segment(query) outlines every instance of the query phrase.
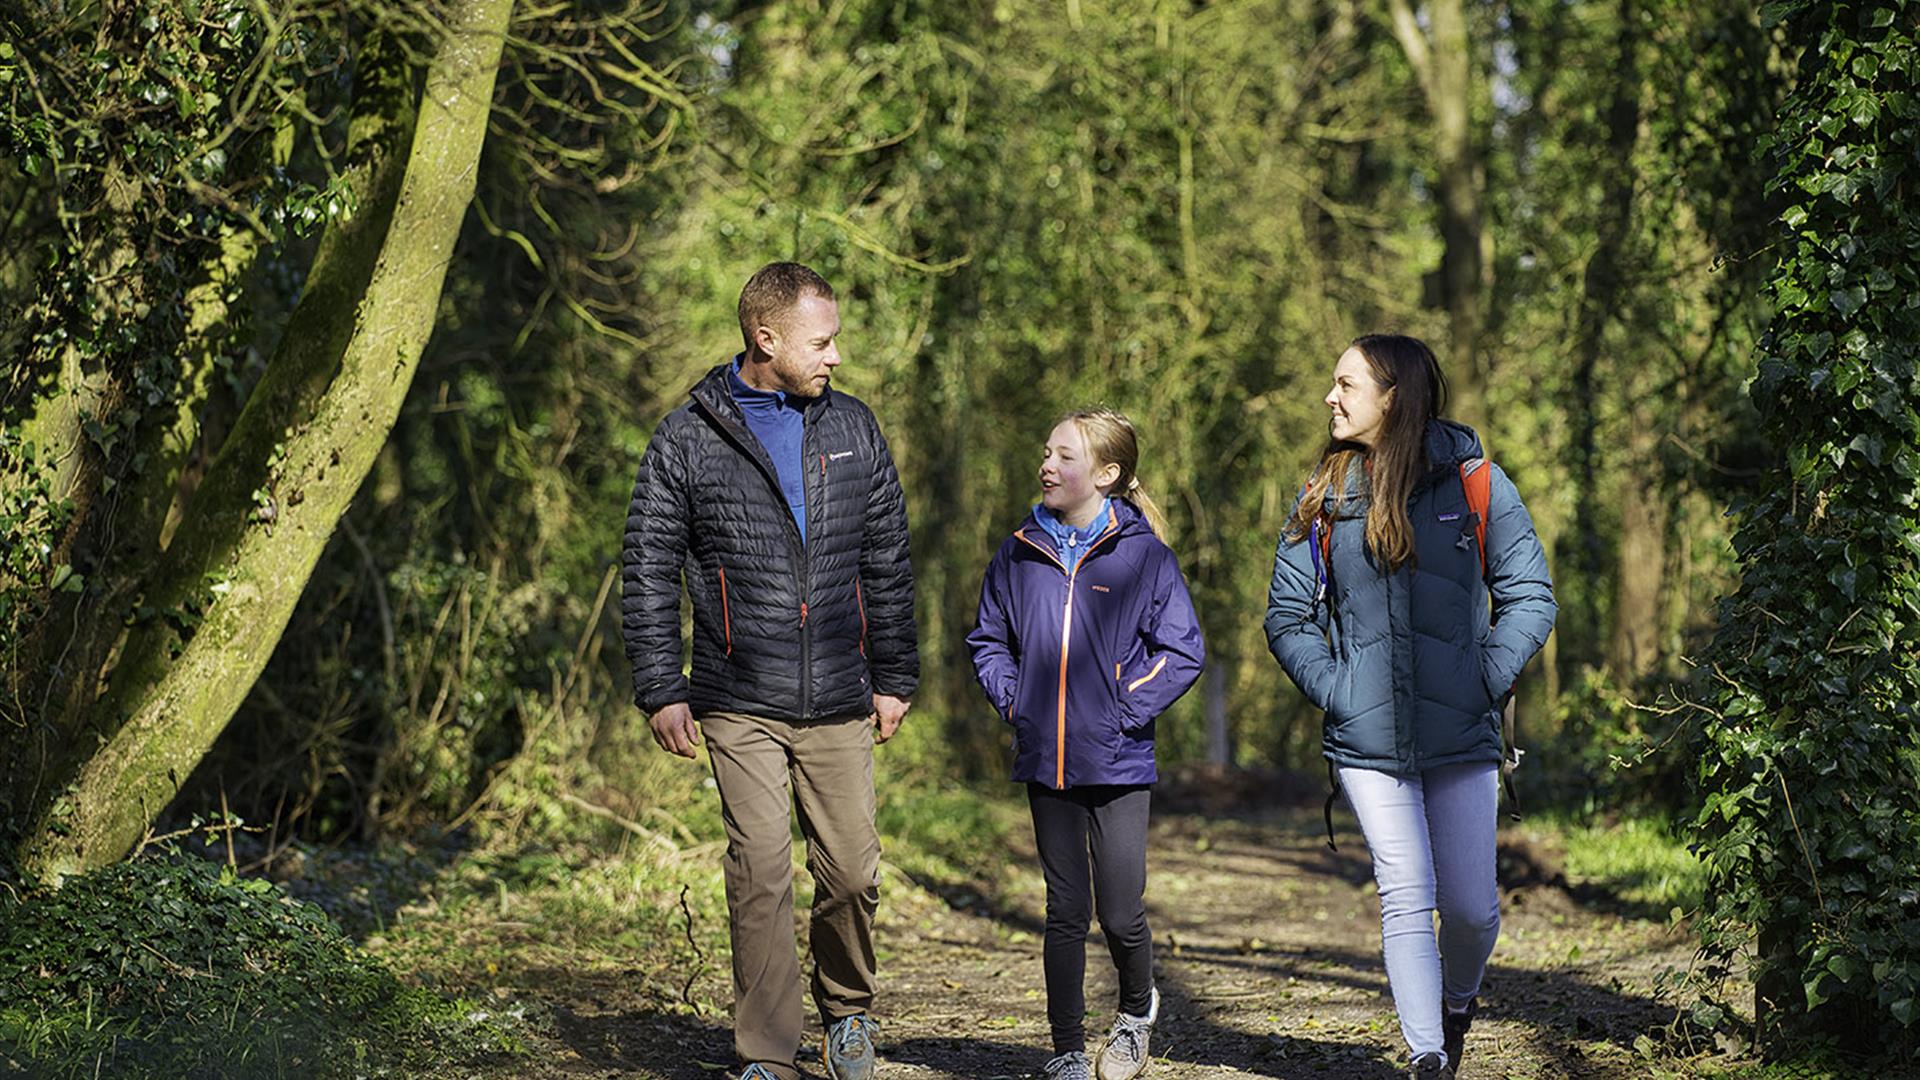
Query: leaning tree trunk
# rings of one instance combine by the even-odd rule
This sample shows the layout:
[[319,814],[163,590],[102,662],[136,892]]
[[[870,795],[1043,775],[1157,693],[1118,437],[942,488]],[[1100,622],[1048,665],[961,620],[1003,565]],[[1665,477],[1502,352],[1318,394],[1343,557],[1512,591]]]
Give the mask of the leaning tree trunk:
[[[385,80],[371,92],[398,97],[399,109],[370,112],[367,147],[374,161],[388,148],[394,166],[371,169],[358,216],[330,232],[274,360],[193,498],[148,584],[149,608],[198,616],[148,618],[129,629],[100,699],[88,710],[103,738],[50,795],[37,800],[19,850],[20,866],[30,876],[48,882],[119,859],[136,843],[227,724],[274,649],[322,550],[367,472],[397,415],[432,326],[448,261],[469,203],[512,0],[460,0],[447,8],[445,32],[415,109],[405,80]],[[267,461],[264,484],[249,484]]]

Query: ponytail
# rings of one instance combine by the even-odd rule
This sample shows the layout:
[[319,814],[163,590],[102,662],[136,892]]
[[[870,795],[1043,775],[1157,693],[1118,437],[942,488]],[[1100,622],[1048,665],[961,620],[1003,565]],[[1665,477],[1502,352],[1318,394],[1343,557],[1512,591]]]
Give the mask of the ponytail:
[[1153,533],[1164,543],[1167,539],[1167,524],[1164,514],[1140,482],[1137,476],[1130,476],[1126,485],[1123,497],[1132,503],[1143,515]]

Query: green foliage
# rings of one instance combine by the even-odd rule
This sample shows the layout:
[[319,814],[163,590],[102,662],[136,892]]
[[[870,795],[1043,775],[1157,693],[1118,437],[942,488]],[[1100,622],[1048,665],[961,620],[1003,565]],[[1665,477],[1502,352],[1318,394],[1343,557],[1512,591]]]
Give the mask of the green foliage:
[[511,1050],[516,1043],[510,1027],[461,1003],[401,983],[387,968],[356,948],[317,907],[285,898],[268,880],[243,878],[202,859],[178,856],[125,863],[69,881],[59,891],[0,896],[0,1045],[42,1075],[83,1077],[340,1076],[383,1074],[428,1060]]
[[1920,570],[1920,416],[1914,411],[1920,363],[1920,168],[1920,4],[1893,0],[1859,5],[1776,5],[1783,31],[1800,53],[1800,80],[1764,149],[1774,163],[1780,241],[1770,289],[1777,313],[1762,352],[1752,395],[1786,463],[1767,492],[1748,503],[1735,542],[1746,572],[1740,590],[1728,601],[1713,656],[1718,685],[1696,774],[1702,803],[1694,827],[1709,874],[1702,942],[1712,974],[1722,974],[1750,947],[1763,1036],[1775,1043],[1843,1033],[1849,1048],[1911,1053],[1920,1036],[1920,772]]
[[19,662],[26,631],[45,613],[47,594],[58,590],[76,591],[84,586],[84,575],[75,574],[69,564],[55,564],[51,541],[62,533],[72,512],[72,504],[58,496],[40,450],[14,432],[0,426],[0,471],[13,462],[24,475],[23,482],[0,489],[0,531],[10,539],[0,558],[0,662],[10,669]]

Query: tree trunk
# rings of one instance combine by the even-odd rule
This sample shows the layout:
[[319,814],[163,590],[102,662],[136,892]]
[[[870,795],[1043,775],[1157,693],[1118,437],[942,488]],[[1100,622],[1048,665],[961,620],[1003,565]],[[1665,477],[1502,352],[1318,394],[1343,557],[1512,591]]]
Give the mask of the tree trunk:
[[1628,467],[1622,471],[1627,480],[1619,485],[1619,546],[1611,633],[1607,653],[1608,667],[1619,679],[1634,681],[1652,672],[1660,661],[1664,622],[1661,597],[1667,561],[1668,492],[1659,484],[1641,484],[1636,478],[1655,476],[1656,435],[1649,425],[1636,424],[1627,449]]
[[1204,675],[1205,709],[1208,736],[1207,757],[1209,763],[1223,767],[1232,765],[1233,761],[1228,709],[1226,664],[1223,658],[1216,654],[1211,656]]
[[1477,421],[1483,398],[1480,352],[1491,273],[1490,236],[1484,225],[1485,170],[1480,142],[1474,136],[1472,55],[1462,0],[1432,0],[1427,9],[1429,30],[1422,30],[1407,0],[1390,0],[1393,31],[1420,83],[1434,130],[1433,147],[1444,251],[1440,273],[1441,297],[1448,314],[1450,345],[1448,374],[1453,387],[1456,414]]
[[[1563,624],[1585,630],[1574,637],[1575,661],[1597,660],[1603,643],[1597,639],[1605,626],[1601,595],[1590,583],[1607,581],[1601,524],[1594,513],[1603,500],[1598,374],[1609,347],[1605,333],[1614,320],[1625,288],[1624,254],[1633,222],[1635,176],[1631,164],[1641,124],[1636,7],[1624,0],[1618,12],[1617,53],[1612,69],[1615,80],[1607,112],[1608,138],[1601,182],[1606,213],[1599,220],[1595,249],[1585,268],[1573,350],[1575,362],[1568,405],[1574,424],[1574,477],[1581,495],[1575,502],[1570,566],[1586,585],[1572,592]],[[1643,490],[1641,462],[1651,460],[1652,440],[1635,432],[1633,438],[1645,444],[1645,456],[1631,455],[1622,460],[1624,513],[1639,516],[1650,492]],[[1626,562],[1636,556],[1634,529],[1647,523],[1621,520],[1617,605],[1626,600],[1630,569],[1637,576],[1644,568]],[[1604,646],[1614,656],[1623,619],[1641,618],[1642,611],[1615,613],[1613,638]],[[1653,586],[1657,590],[1659,569],[1655,568]]]
[[[135,844],[226,725],[272,653],[318,557],[386,439],[430,332],[450,254],[470,200],[512,0],[460,0],[447,11],[446,33],[426,74],[404,168],[376,168],[361,221],[343,224],[342,236],[360,229],[365,242],[325,245],[276,357],[190,505],[150,586],[164,615],[133,626],[93,716],[109,730],[55,798],[38,804],[20,848],[20,867],[33,878],[48,882],[119,859]],[[406,146],[404,125],[386,125],[368,148]],[[247,486],[265,462],[263,485]],[[405,93],[391,83],[377,93]]]

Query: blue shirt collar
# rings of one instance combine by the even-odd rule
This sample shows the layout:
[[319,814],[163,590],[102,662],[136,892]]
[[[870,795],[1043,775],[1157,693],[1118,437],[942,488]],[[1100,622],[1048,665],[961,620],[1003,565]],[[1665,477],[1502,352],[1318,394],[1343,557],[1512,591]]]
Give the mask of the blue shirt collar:
[[1089,541],[1107,528],[1111,515],[1111,497],[1103,500],[1100,509],[1091,522],[1083,529],[1076,529],[1055,515],[1053,511],[1040,504],[1036,504],[1033,509],[1034,516],[1059,547],[1066,548],[1069,536],[1074,538],[1076,547],[1083,547]]
[[757,406],[787,405],[792,404],[798,407],[799,402],[791,402],[788,392],[777,390],[761,390],[746,384],[740,375],[744,354],[735,355],[728,372],[729,389],[736,401],[744,407]]

